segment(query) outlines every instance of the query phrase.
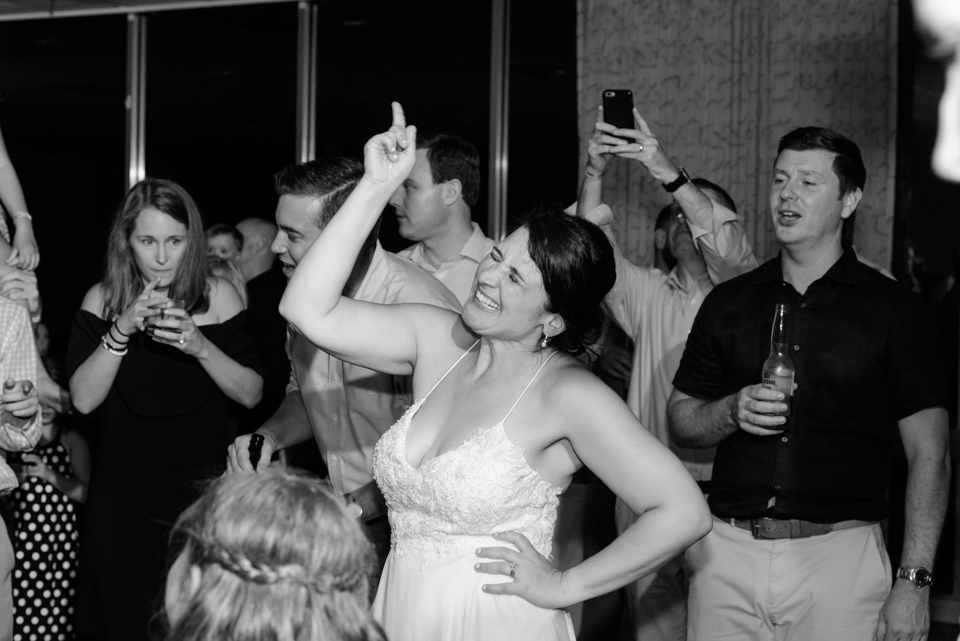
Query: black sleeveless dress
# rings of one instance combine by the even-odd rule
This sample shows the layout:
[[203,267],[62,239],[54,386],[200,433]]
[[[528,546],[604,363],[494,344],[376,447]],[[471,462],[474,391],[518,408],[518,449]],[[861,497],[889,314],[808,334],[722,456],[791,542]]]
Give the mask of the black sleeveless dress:
[[[172,347],[155,342],[141,332],[130,338],[128,354],[123,359],[111,390],[97,411],[95,434],[91,434],[91,476],[84,519],[81,528],[77,607],[77,629],[83,633],[97,633],[106,641],[138,641],[147,639],[162,607],[167,566],[176,550],[168,550],[169,530],[181,511],[198,497],[200,481],[218,476],[224,471],[228,443],[227,399],[196,359]],[[258,352],[247,328],[245,310],[226,322],[199,327],[204,336],[231,358],[262,373]],[[67,369],[70,376],[97,349],[111,324],[82,309],[75,315],[67,357]]]

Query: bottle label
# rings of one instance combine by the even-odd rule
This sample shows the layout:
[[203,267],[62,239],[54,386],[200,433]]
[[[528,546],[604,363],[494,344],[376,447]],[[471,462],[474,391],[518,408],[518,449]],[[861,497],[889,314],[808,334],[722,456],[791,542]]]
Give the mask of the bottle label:
[[781,392],[785,397],[783,401],[787,406],[787,410],[781,415],[790,416],[791,398],[794,381],[794,376],[793,371],[785,375],[782,375],[763,369],[761,385],[767,389],[774,390]]

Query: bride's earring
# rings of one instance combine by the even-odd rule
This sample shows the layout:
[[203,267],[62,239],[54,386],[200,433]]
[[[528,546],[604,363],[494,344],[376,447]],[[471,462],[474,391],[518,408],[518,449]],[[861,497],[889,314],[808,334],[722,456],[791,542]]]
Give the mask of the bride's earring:
[[541,350],[545,349],[547,345],[548,337],[544,334],[540,342],[540,348]]

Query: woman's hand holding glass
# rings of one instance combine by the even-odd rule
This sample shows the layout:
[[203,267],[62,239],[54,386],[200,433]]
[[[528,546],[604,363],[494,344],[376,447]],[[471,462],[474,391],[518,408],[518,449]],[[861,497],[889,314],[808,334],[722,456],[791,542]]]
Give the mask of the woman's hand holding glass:
[[164,295],[154,293],[154,289],[160,281],[159,277],[147,284],[143,291],[126,310],[116,318],[115,324],[120,333],[125,336],[130,336],[137,332],[145,330],[147,319],[163,313],[157,306],[169,299]]
[[194,356],[198,356],[203,348],[204,338],[189,313],[183,309],[183,301],[175,300],[168,300],[165,305],[161,305],[162,316],[157,318],[152,324],[151,336],[154,341],[173,346],[185,353]]

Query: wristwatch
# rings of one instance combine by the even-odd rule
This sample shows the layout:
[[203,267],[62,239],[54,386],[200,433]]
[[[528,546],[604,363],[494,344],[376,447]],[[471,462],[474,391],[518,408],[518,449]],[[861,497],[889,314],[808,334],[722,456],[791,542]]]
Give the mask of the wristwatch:
[[346,509],[349,515],[358,520],[360,520],[363,515],[363,508],[356,500],[354,496],[350,493],[346,493],[343,495],[346,503]]
[[915,584],[918,588],[926,587],[931,585],[933,580],[932,573],[924,567],[900,567],[897,573],[897,578],[903,578],[908,580]]
[[679,176],[672,182],[663,184],[663,188],[669,193],[673,193],[683,185],[691,181],[691,178],[684,168],[678,168]]

